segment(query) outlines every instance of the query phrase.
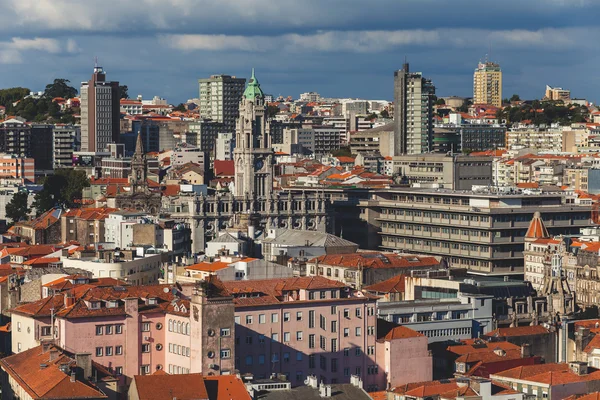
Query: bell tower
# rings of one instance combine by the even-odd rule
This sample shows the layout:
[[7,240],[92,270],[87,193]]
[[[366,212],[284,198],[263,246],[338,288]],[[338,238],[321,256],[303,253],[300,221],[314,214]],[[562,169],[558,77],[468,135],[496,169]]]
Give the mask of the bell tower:
[[267,119],[266,105],[264,99],[264,94],[256,78],[253,68],[252,75],[244,92],[239,107],[239,116],[236,122],[236,146],[234,150],[235,176],[234,195],[239,196],[271,197],[273,189],[273,174],[274,154],[271,144],[269,125]]
[[137,136],[135,152],[131,161],[131,172],[129,178],[130,189],[132,194],[141,193],[148,193],[147,180],[147,167],[146,156],[143,149],[143,145],[141,135],[141,131]]

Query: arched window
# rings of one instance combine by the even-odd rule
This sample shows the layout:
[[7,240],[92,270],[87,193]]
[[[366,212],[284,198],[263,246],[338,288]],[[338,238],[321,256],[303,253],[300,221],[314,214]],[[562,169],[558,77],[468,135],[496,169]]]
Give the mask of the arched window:
[[190,324],[188,323],[186,323],[186,335],[190,335],[191,331],[190,333]]
[[177,333],[181,333],[181,323],[179,320],[177,323]]
[[169,319],[169,331],[171,331],[172,333],[173,329],[173,320]]

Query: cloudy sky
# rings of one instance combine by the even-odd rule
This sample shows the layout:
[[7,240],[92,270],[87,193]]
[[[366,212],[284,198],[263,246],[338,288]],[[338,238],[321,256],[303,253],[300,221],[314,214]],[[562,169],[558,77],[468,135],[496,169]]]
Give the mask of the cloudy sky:
[[197,78],[222,73],[247,77],[253,66],[266,93],[297,96],[304,91],[317,91],[325,96],[392,99],[393,70],[400,68],[406,56],[413,71],[421,71],[435,82],[438,95],[472,96],[472,72],[478,61],[491,51],[490,59],[500,63],[504,72],[504,94],[518,93],[525,98],[541,98],[546,84],[572,89],[572,96],[600,101],[600,28],[596,20],[600,14],[600,0],[590,0],[302,0],[0,0],[0,87],[26,86],[33,90],[43,90],[45,84],[57,77],[70,79],[74,86],[89,78],[96,56],[110,78],[129,86],[130,95],[142,94],[145,98],[160,95],[175,103],[198,96]]

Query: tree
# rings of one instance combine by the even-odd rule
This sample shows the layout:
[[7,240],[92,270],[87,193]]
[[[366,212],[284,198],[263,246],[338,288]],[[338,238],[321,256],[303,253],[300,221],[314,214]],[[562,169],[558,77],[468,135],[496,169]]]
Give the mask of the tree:
[[0,105],[7,107],[12,107],[12,103],[22,99],[30,93],[30,89],[26,88],[18,87],[14,87],[16,88],[0,89]]
[[280,111],[278,107],[273,105],[268,105],[267,108],[267,114],[268,118],[272,118],[280,112],[278,111]]
[[119,87],[120,99],[127,99],[129,98],[128,91],[128,86],[126,85],[120,85]]
[[6,206],[6,216],[14,223],[26,218],[31,209],[28,205],[28,192],[16,192],[11,200]]
[[332,156],[337,157],[345,156],[350,157],[352,156],[351,152],[350,147],[339,147],[341,148],[332,152]]
[[172,109],[174,110],[172,111],[186,112],[187,110],[185,104],[181,103]]
[[371,114],[365,117],[365,119],[371,121],[375,119],[377,119],[377,114],[375,113],[371,113]]
[[513,94],[510,99],[510,102],[516,102],[521,100],[519,95],[517,94]]
[[388,110],[385,109],[380,112],[380,117],[385,118],[389,118],[389,114]]
[[57,97],[61,97],[66,99],[71,98],[76,96],[78,92],[75,88],[68,85],[70,81],[66,79],[54,79],[54,82],[46,86],[44,94],[44,97],[51,99]]
[[435,101],[435,105],[444,105],[446,104],[444,99],[443,98],[439,98]]
[[43,188],[35,195],[33,207],[35,207],[37,215],[41,214],[56,206],[72,207],[76,206],[76,201],[81,199],[83,187],[89,187],[90,183],[85,171],[69,169],[59,169],[52,175],[45,178],[43,184]]

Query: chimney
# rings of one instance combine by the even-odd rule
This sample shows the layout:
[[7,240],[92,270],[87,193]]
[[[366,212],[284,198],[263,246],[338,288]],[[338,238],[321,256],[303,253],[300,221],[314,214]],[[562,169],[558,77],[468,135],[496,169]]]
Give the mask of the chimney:
[[70,382],[75,382],[76,380],[76,375],[73,371],[73,373],[71,373],[70,380]]
[[530,344],[526,343],[523,343],[521,347],[521,358],[528,358],[532,356]]
[[75,359],[77,366],[81,371],[83,375],[83,379],[87,380],[92,377],[92,358],[90,353],[78,353],[75,355]]
[[309,375],[304,383],[308,386],[314,389],[317,389],[318,387],[317,383],[317,379],[315,375]]
[[70,307],[74,305],[75,300],[72,294],[68,293],[64,295],[64,306],[66,307]]
[[331,396],[331,385],[325,385],[321,380],[321,382],[319,385],[319,393],[320,397],[325,398],[330,398]]
[[52,344],[50,341],[43,341],[42,344],[42,353],[46,353],[50,348]]
[[363,388],[362,381],[358,375],[351,375],[351,384],[361,389]]
[[588,364],[585,362],[581,362],[575,361],[569,363],[570,370],[574,373],[581,376],[583,375],[587,375],[588,371]]
[[51,348],[49,352],[50,354],[49,361],[51,362],[57,359],[59,354],[59,351],[55,348]]

